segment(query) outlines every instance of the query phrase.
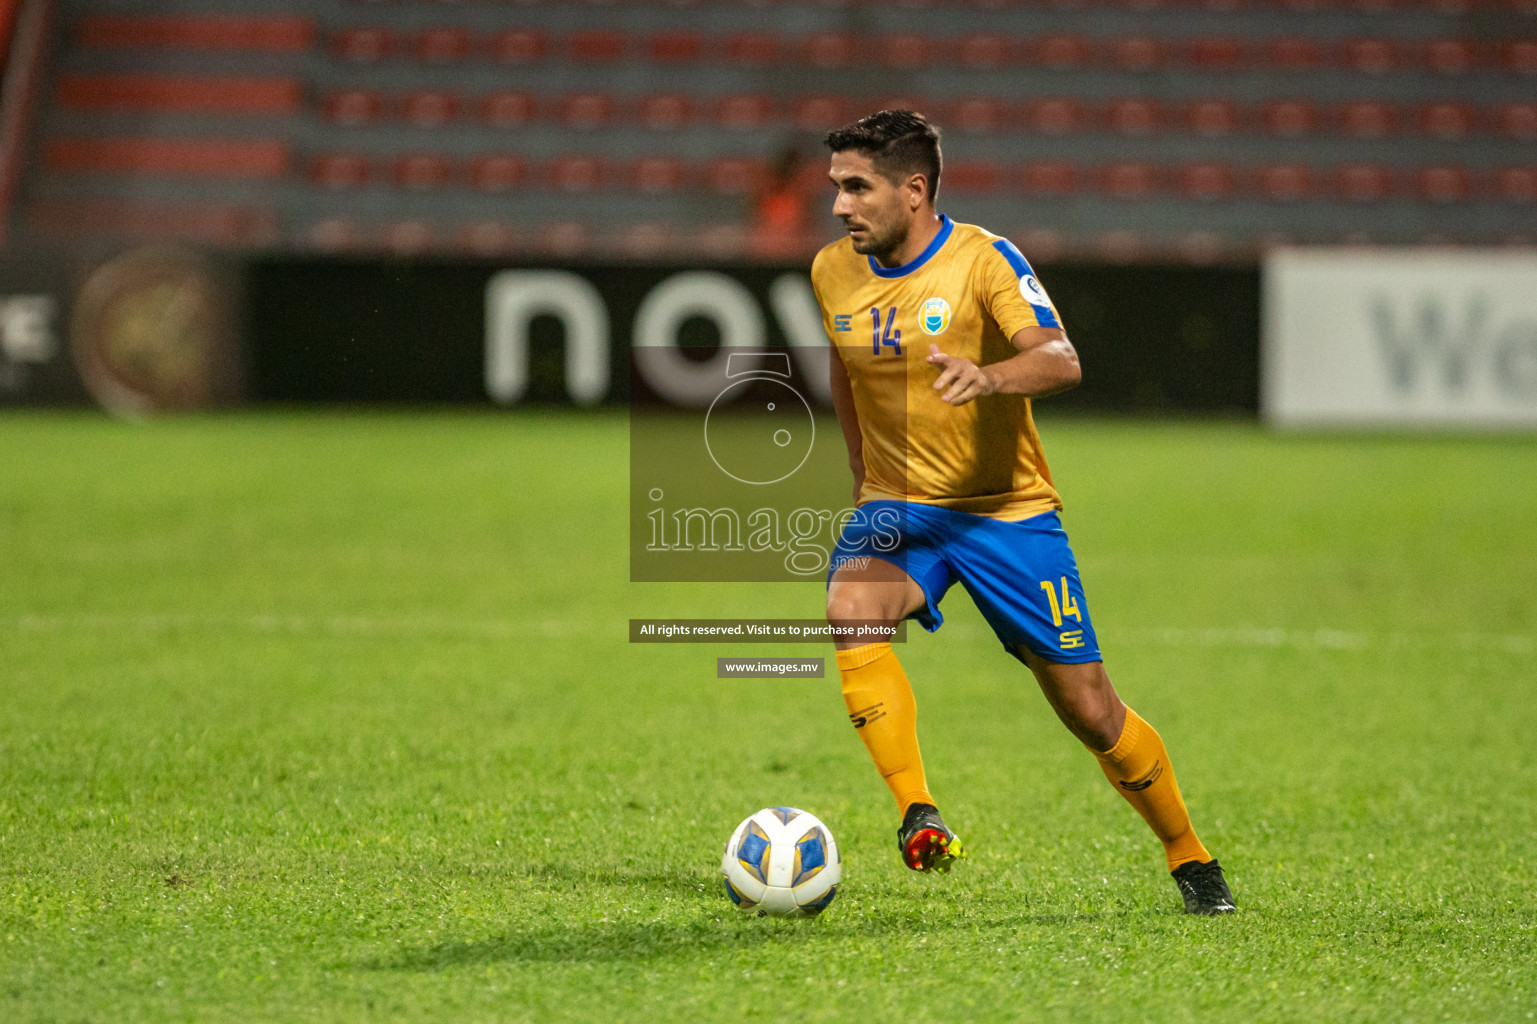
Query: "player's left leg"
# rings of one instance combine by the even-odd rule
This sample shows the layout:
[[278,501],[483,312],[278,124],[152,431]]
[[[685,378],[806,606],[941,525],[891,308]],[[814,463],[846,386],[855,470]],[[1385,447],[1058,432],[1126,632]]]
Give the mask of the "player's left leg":
[[1167,751],[1157,731],[1121,701],[1100,661],[1069,664],[1049,662],[1022,645],[1017,651],[1033,673],[1047,699],[1065,726],[1093,753],[1110,783],[1141,815],[1163,845],[1169,868],[1182,893],[1187,913],[1217,914],[1235,909],[1219,865],[1204,847],[1192,825]]

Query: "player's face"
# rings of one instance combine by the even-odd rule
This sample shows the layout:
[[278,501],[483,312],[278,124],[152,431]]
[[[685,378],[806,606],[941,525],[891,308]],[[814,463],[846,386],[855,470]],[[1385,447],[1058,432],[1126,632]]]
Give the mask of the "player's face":
[[879,257],[896,250],[906,239],[912,220],[910,187],[895,185],[877,171],[869,157],[856,151],[844,151],[832,154],[829,176],[838,189],[832,212],[845,223],[856,253]]

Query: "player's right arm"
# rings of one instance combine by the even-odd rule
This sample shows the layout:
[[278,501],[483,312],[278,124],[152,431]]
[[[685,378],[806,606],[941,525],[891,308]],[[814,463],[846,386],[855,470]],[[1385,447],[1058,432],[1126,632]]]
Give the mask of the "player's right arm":
[[859,426],[851,384],[841,357],[835,348],[829,363],[829,373],[833,402],[848,452],[850,469],[853,476],[853,494],[856,505],[864,482],[865,468],[862,450],[862,435]]

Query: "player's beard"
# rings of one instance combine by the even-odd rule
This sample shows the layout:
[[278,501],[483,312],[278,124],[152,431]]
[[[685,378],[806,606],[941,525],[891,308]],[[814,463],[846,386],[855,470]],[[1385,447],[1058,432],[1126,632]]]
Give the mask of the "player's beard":
[[873,257],[882,263],[904,243],[907,235],[907,226],[900,223],[892,226],[886,234],[880,234],[875,224],[866,222],[866,236],[863,241],[851,236],[851,243],[856,253]]

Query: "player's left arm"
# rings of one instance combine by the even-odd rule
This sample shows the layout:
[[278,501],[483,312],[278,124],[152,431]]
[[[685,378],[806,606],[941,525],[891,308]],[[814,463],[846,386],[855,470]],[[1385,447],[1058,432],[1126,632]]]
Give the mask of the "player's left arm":
[[1032,326],[1019,329],[1010,340],[1017,351],[1016,356],[980,367],[968,359],[943,353],[936,344],[930,343],[927,361],[941,370],[933,386],[947,403],[959,406],[986,394],[1018,394],[1033,398],[1055,394],[1072,388],[1082,380],[1077,352],[1061,327]]

